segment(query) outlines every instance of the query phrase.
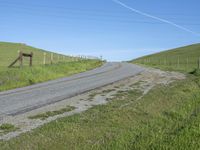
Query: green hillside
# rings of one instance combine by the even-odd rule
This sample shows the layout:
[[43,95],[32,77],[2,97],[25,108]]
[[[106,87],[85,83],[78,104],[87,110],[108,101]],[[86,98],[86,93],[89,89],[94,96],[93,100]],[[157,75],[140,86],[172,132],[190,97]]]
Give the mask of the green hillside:
[[197,68],[198,68],[198,63],[200,56],[200,44],[194,44],[189,46],[181,47],[179,48],[166,51],[151,55],[150,55],[136,59],[131,62],[136,63],[137,63],[146,65],[163,69],[172,70],[186,71],[188,72],[192,71]]
[[[12,62],[16,59],[19,54],[19,51],[21,51],[25,53],[28,53],[33,52],[33,65],[38,65],[43,64],[44,54],[45,52],[46,54],[46,63],[49,64],[50,64],[51,60],[51,52],[50,52],[40,49],[29,46],[25,44],[20,43],[16,43],[0,42],[0,67],[5,67],[9,66],[11,62]],[[76,58],[71,58],[66,56],[54,53],[53,54],[53,58],[54,62],[63,61],[72,61]],[[26,65],[28,64],[28,60],[26,57],[24,60],[24,65]],[[16,65],[18,65],[17,63]]]
[[[53,64],[51,64],[51,56],[52,52],[50,52],[25,45],[26,44],[12,43],[0,42],[0,91],[4,91],[7,90],[26,86],[46,81],[55,79],[72,75],[78,73],[86,71],[100,66],[103,62],[99,60],[80,59],[80,58],[66,56],[54,53],[53,54]],[[29,62],[27,57],[24,59],[24,63],[22,68],[16,67],[8,68],[8,66],[19,56],[18,51],[23,51],[24,53],[28,53],[33,52],[33,66],[31,67],[28,66]],[[44,53],[46,53],[46,64],[45,66],[43,62],[44,57]],[[18,64],[17,62],[15,66],[19,66],[19,62]]]

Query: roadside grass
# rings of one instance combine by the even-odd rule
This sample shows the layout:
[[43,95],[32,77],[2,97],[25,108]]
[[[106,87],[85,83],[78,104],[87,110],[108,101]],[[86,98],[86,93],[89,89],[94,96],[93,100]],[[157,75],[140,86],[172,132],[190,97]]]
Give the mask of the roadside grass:
[[59,110],[45,112],[45,113],[40,114],[33,116],[27,117],[30,119],[39,119],[44,120],[50,117],[51,117],[62,114],[68,112],[72,111],[73,110],[77,108],[73,106],[66,106],[66,107]]
[[200,44],[195,44],[193,45],[187,46],[162,52],[155,54],[150,55],[139,58],[132,61],[130,62],[134,63],[161,69],[163,70],[178,71],[189,72],[193,71],[199,67],[200,67]]
[[[7,90],[26,86],[50,80],[56,79],[62,77],[68,76],[95,68],[103,64],[102,63],[102,62],[98,60],[89,60],[72,57],[59,54],[36,48],[27,45],[22,43],[18,43],[0,42],[0,91],[3,91]],[[18,63],[12,68],[6,68],[19,56],[18,51],[24,51],[22,52],[28,53],[33,52],[33,67],[28,67],[29,63],[29,59],[24,57],[23,62],[23,68],[21,68],[17,67]],[[45,62],[46,65],[43,64],[44,60],[44,53],[46,53]],[[53,64],[51,64],[51,56],[53,56]]]
[[50,65],[46,65],[44,66],[42,65],[30,67],[16,68],[10,68],[0,67],[0,91],[4,91],[7,90],[26,86],[46,81],[55,79],[72,75],[78,73],[93,69],[100,66],[104,63],[98,60],[79,60],[81,61],[71,62],[61,62],[56,64]]
[[[51,54],[53,54],[53,63],[63,62],[76,61],[77,58],[73,57],[71,57],[48,51],[30,46],[27,45],[22,43],[14,43],[4,42],[0,42],[0,67],[6,67],[8,66],[17,58],[19,54],[18,53],[19,51],[23,51],[24,53],[28,53],[33,52],[33,66],[43,65],[44,53],[46,53],[46,64],[51,64]],[[24,66],[28,66],[29,64],[28,58],[24,58]],[[18,63],[14,66],[18,65],[19,67]]]
[[149,149],[170,149],[174,150],[181,149],[195,150],[200,149],[200,129],[199,125],[200,117],[200,77],[192,75],[188,75],[188,78],[182,81],[177,81],[167,86],[161,85],[157,86],[146,95],[139,100],[136,99],[142,95],[141,91],[133,90],[119,93],[110,101],[105,105],[96,106],[83,113],[59,119],[34,130],[32,132],[24,134],[8,141],[0,141],[0,150],[30,149],[35,150],[45,149],[58,150],[74,149],[78,150],[101,149]]
[[1,125],[0,126],[0,135],[6,134],[10,132],[16,131],[17,129],[14,125],[10,124],[3,124]]

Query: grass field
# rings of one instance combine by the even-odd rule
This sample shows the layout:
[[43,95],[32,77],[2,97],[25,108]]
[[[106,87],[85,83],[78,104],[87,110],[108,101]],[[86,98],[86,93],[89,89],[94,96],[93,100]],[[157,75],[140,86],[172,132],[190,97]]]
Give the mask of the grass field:
[[146,65],[153,67],[159,68],[167,70],[175,70],[187,72],[190,72],[197,68],[198,68],[198,61],[200,61],[200,44],[195,44],[193,45],[187,46],[175,49],[170,50],[155,54],[139,58],[132,61],[134,63],[136,63]]
[[[9,141],[0,141],[0,150],[19,149],[44,150],[64,150],[68,149],[81,150],[97,150],[101,149],[110,150],[138,150],[149,149],[164,150],[168,149],[173,150],[177,150],[181,149],[188,150],[200,150],[200,74],[198,71],[193,74],[187,74],[187,78],[181,81],[177,81],[168,85],[158,85],[155,87],[147,94],[139,100],[136,100],[143,94],[139,91],[135,90],[130,90],[126,92],[120,92],[112,98],[112,100],[107,104],[94,107],[81,114],[77,114],[69,117],[62,118],[47,124],[28,133],[22,135]],[[166,66],[158,63],[154,64],[150,63],[146,63],[145,65],[158,67],[162,69],[188,71],[195,69],[195,65],[191,64],[191,68],[187,70],[181,69],[181,67]],[[160,53],[158,54],[146,57],[136,60],[138,63],[149,57],[153,58],[157,58],[156,55],[160,55],[160,59],[166,55]],[[179,57],[182,50],[177,50],[179,52],[167,51],[168,57],[172,54],[177,53]],[[193,54],[195,60],[199,53],[198,48],[196,49],[197,55]],[[186,57],[191,56],[192,51],[190,54],[181,54]],[[199,45],[192,45],[195,47]],[[185,52],[189,53],[186,49]]]
[[[55,63],[60,62],[74,61],[76,58],[63,55],[51,52],[36,48],[20,43],[16,43],[0,42],[0,67],[6,67],[10,65],[18,56],[19,55],[18,53],[19,51],[23,51],[24,53],[28,53],[33,52],[33,66],[41,65],[43,64],[44,54],[45,52],[46,54],[46,64],[50,64],[51,62],[51,53],[53,53]],[[24,64],[25,66],[29,64],[28,60],[26,57],[24,60]],[[19,62],[18,64],[15,65],[19,65]]]
[[120,149],[118,150],[133,149],[140,150],[147,149],[170,149],[175,150],[179,149],[198,150],[200,147],[200,129],[199,125],[200,119],[200,78],[192,75],[190,75],[185,81],[178,81],[168,86],[156,86],[153,90],[138,101],[136,99],[142,94],[136,90],[131,90],[127,92],[120,92],[106,105],[96,106],[84,113],[63,118],[45,125],[37,129],[30,133],[26,133],[18,137],[6,142],[0,141],[0,150],[19,149],[44,150],[52,149],[50,150],[64,150],[66,149],[73,150],[107,149],[111,150]]
[[[80,59],[70,57],[54,53],[54,62],[51,66],[50,60],[51,54],[51,52],[46,51],[31,47],[23,44],[11,43],[0,42],[0,91],[3,91],[11,89],[17,88],[34,84],[67,76],[82,72],[98,67],[102,65],[102,62],[98,60],[94,60]],[[23,52],[27,52],[28,53],[32,52],[34,53],[33,62],[33,67],[28,67],[28,59],[24,59],[24,67],[22,68],[16,67],[12,68],[7,67],[11,62],[17,58],[18,54],[18,50],[23,50]],[[44,51],[46,54],[46,65],[43,65],[43,63]],[[19,66],[19,64],[16,64],[16,66]]]
[[33,68],[25,67],[20,69],[18,68],[0,68],[0,91],[4,91],[7,90],[26,86],[46,81],[55,79],[72,75],[78,73],[87,71],[100,66],[102,65],[102,62],[97,60],[81,60],[83,61],[67,62],[63,62],[51,65],[45,65],[47,66],[42,65],[31,67]]

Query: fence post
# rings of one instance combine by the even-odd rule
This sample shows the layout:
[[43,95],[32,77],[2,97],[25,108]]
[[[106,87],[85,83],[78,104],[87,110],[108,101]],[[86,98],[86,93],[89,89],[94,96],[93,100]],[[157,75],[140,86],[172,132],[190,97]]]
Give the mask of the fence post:
[[21,50],[19,54],[20,67],[24,66],[23,65],[23,54]]
[[32,62],[33,52],[31,52],[30,57],[30,64],[29,64],[31,68],[32,66]]
[[51,53],[51,64],[53,64],[53,53]]
[[46,63],[46,53],[44,52],[43,64],[45,65]]

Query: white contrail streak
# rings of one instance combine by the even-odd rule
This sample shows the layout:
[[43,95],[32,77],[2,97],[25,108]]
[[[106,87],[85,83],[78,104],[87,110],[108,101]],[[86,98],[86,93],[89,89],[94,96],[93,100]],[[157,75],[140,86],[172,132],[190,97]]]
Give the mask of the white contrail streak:
[[129,6],[118,0],[111,0],[114,2],[132,11],[136,13],[147,17],[152,18],[159,21],[169,24],[178,28],[185,31],[193,34],[197,36],[200,36],[200,34],[193,31],[184,27],[173,22],[169,21],[168,20],[157,17],[143,12],[133,8]]

